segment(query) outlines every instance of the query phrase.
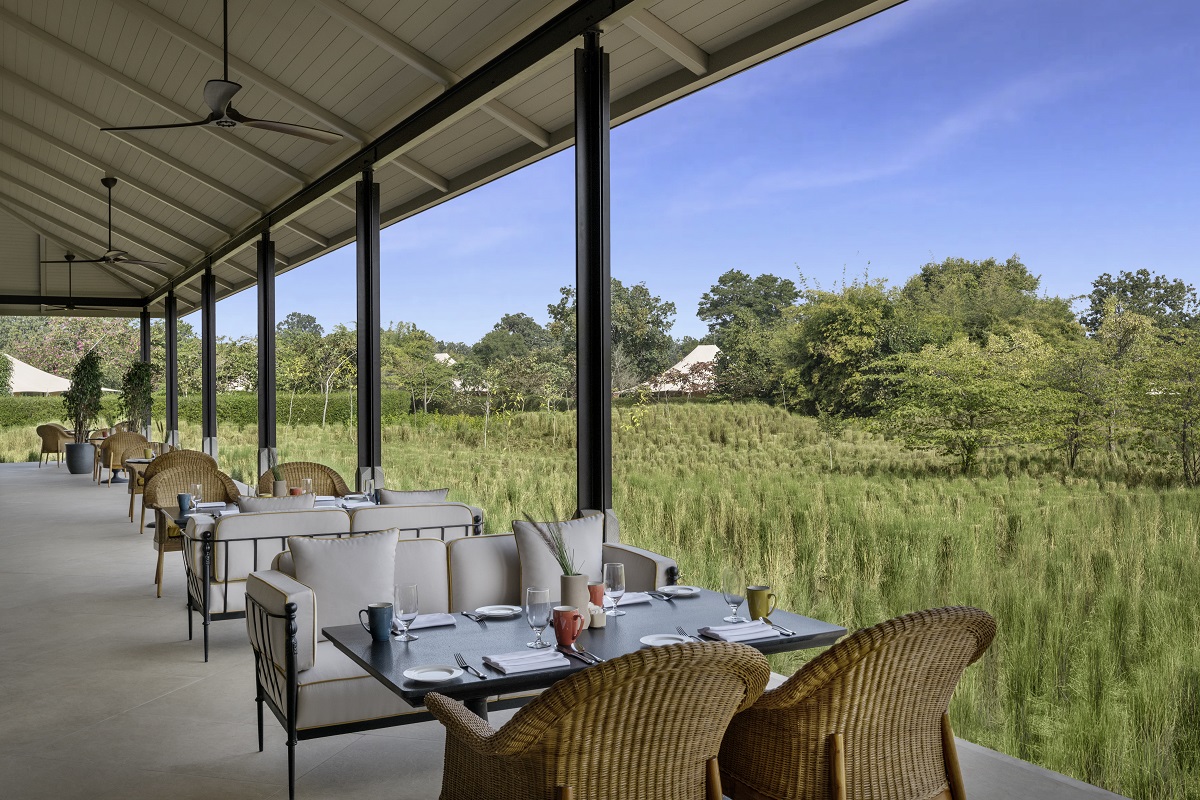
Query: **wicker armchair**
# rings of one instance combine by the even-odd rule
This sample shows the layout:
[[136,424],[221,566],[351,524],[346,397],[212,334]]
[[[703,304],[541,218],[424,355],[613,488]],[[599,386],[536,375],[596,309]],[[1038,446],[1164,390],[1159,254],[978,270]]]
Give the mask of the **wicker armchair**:
[[41,440],[41,447],[39,461],[39,468],[47,461],[50,455],[56,455],[58,464],[61,468],[63,458],[65,454],[65,445],[74,440],[62,426],[54,424],[44,424],[37,427],[36,431]]
[[163,513],[163,509],[176,507],[178,494],[188,492],[191,484],[199,483],[203,485],[203,500],[208,501],[234,502],[240,495],[232,479],[199,459],[189,459],[162,470],[146,480],[143,490],[143,503],[156,511],[154,546],[158,554],[155,582],[157,589],[157,596],[161,598],[164,552],[182,551],[183,543],[182,531],[175,525],[173,517]]
[[[192,461],[197,461],[213,471],[218,471],[217,463],[212,457],[202,451],[188,450],[165,450],[162,455],[155,458],[144,470],[140,480],[141,486],[139,493],[143,493],[145,484],[152,477],[168,468]],[[139,534],[144,533],[145,520],[147,504],[143,494],[143,498],[139,526]],[[171,445],[163,445],[164,449]]]
[[983,655],[995,635],[995,620],[985,612],[974,608],[958,607],[927,610],[905,615],[853,633],[807,664],[781,686],[764,694],[752,708],[734,717],[720,750],[721,772],[727,794],[735,800],[786,800],[816,798],[868,800],[964,800],[965,794],[947,711],[950,698],[965,668]]
[[758,699],[770,674],[766,659],[754,649],[740,644],[713,642],[644,649],[581,671],[559,682],[523,708],[498,731],[454,701],[434,692],[426,696],[426,707],[447,729],[441,800],[567,800],[574,797],[590,800],[627,800],[638,797],[659,800],[719,800],[722,796],[716,761],[720,740],[732,716]]
[[123,463],[122,458],[125,451],[133,447],[145,447],[148,443],[144,436],[135,432],[119,432],[105,439],[99,449],[99,461],[98,480],[103,481],[103,469],[109,469],[108,483],[111,487],[114,472],[122,468]]
[[[289,487],[299,487],[301,478],[307,477],[313,480],[313,494],[341,497],[349,493],[349,488],[341,476],[331,468],[314,462],[290,462],[278,464]],[[268,494],[272,491],[273,473],[269,469],[259,477],[258,490],[260,494]]]

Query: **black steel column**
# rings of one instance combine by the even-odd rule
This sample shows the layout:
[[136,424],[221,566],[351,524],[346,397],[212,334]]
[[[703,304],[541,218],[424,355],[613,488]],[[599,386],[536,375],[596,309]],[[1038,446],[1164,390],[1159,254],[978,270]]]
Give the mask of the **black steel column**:
[[[140,337],[139,360],[147,364],[151,363],[151,322],[149,308],[143,307],[140,316]],[[145,415],[146,425],[142,433],[148,441],[152,440],[151,408],[145,408]]]
[[362,490],[366,481],[373,481],[375,487],[382,487],[384,483],[381,460],[380,319],[380,214],[379,185],[373,181],[373,171],[368,168],[363,171],[362,180],[356,183],[357,231],[357,311],[358,451],[357,489]]
[[575,80],[577,299],[577,495],[578,508],[608,511],[612,506],[611,407],[611,315],[609,179],[609,135],[610,119],[608,57],[600,47],[598,31],[584,33],[584,48],[575,50]]
[[216,357],[216,281],[210,263],[201,277],[201,361],[202,439],[202,450],[213,458],[217,460]]
[[275,249],[269,230],[264,232],[259,242],[257,256],[258,324],[258,417],[259,475],[266,471],[276,453],[276,399],[277,395],[276,366],[275,287]]
[[165,338],[164,358],[165,426],[164,441],[174,447],[179,447],[178,400],[179,395],[178,380],[178,313],[176,297],[173,290],[168,292],[164,302],[165,308],[164,330]]

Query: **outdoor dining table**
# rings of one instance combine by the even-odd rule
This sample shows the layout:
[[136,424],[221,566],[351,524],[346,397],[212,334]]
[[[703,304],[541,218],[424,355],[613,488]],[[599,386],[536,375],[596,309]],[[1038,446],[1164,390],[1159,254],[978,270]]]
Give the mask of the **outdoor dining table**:
[[[417,642],[375,642],[361,625],[322,628],[325,637],[367,672],[415,708],[423,703],[426,694],[436,692],[462,701],[473,712],[486,720],[488,697],[545,688],[588,666],[571,657],[569,667],[506,675],[483,664],[482,657],[523,650],[533,636],[523,613],[507,619],[486,618],[481,623],[456,613],[454,626],[414,629]],[[719,626],[730,611],[721,594],[702,589],[697,596],[623,606],[624,616],[608,617],[605,628],[583,630],[576,644],[606,661],[643,648],[640,638],[655,634],[676,634],[678,625],[694,636],[700,627]],[[770,616],[771,622],[795,634],[742,642],[766,654],[800,650],[830,645],[847,633],[844,627],[776,609]],[[428,665],[454,665],[456,652],[487,677],[482,680],[466,672],[458,678],[436,684],[414,681],[404,677],[405,670]],[[554,641],[552,626],[543,634],[548,641]]]

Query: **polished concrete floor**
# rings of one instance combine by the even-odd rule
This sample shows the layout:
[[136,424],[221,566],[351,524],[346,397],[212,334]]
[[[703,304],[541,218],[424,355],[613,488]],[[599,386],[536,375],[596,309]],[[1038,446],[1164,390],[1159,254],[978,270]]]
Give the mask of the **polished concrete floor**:
[[[128,497],[125,486],[98,487],[86,476],[72,476],[63,468],[0,464],[0,796],[9,800],[95,798],[247,799],[287,797],[283,730],[268,716],[266,752],[257,752],[251,655],[241,620],[212,624],[211,660],[204,664],[199,640],[188,642],[182,562],[178,553],[168,554],[163,598],[155,598],[152,534],[141,536],[127,519]],[[341,736],[301,743],[298,748],[298,798],[432,800],[439,792],[443,736],[436,722],[365,734]],[[971,800],[1096,800],[1117,796],[964,742],[960,752]],[[493,725],[506,721],[510,713],[492,714]]]

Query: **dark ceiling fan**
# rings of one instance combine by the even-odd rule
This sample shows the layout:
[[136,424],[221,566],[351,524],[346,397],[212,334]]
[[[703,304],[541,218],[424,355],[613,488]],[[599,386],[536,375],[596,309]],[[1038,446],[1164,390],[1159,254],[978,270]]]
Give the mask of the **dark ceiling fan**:
[[113,265],[131,264],[155,268],[167,266],[163,263],[130,258],[126,251],[112,249],[112,189],[118,182],[116,178],[105,176],[100,182],[108,189],[108,250],[102,257],[94,259],[78,259],[73,255],[68,254],[65,261],[61,260],[42,261],[41,264],[66,263],[103,263]]
[[[73,300],[73,263],[77,257],[71,253],[66,253],[64,257],[65,261],[68,265],[68,301],[66,305],[49,305],[45,308],[56,310],[74,310],[76,306]],[[41,262],[44,263],[64,263],[62,262]]]
[[203,97],[211,112],[205,119],[193,122],[159,125],[101,128],[106,131],[126,131],[172,129],[208,126],[231,128],[241,125],[305,138],[324,144],[335,144],[343,137],[337,133],[311,127],[278,121],[264,120],[246,117],[231,106],[232,98],[243,86],[229,80],[228,59],[228,0],[223,0],[223,62],[224,72],[223,79],[210,80],[205,84]]

